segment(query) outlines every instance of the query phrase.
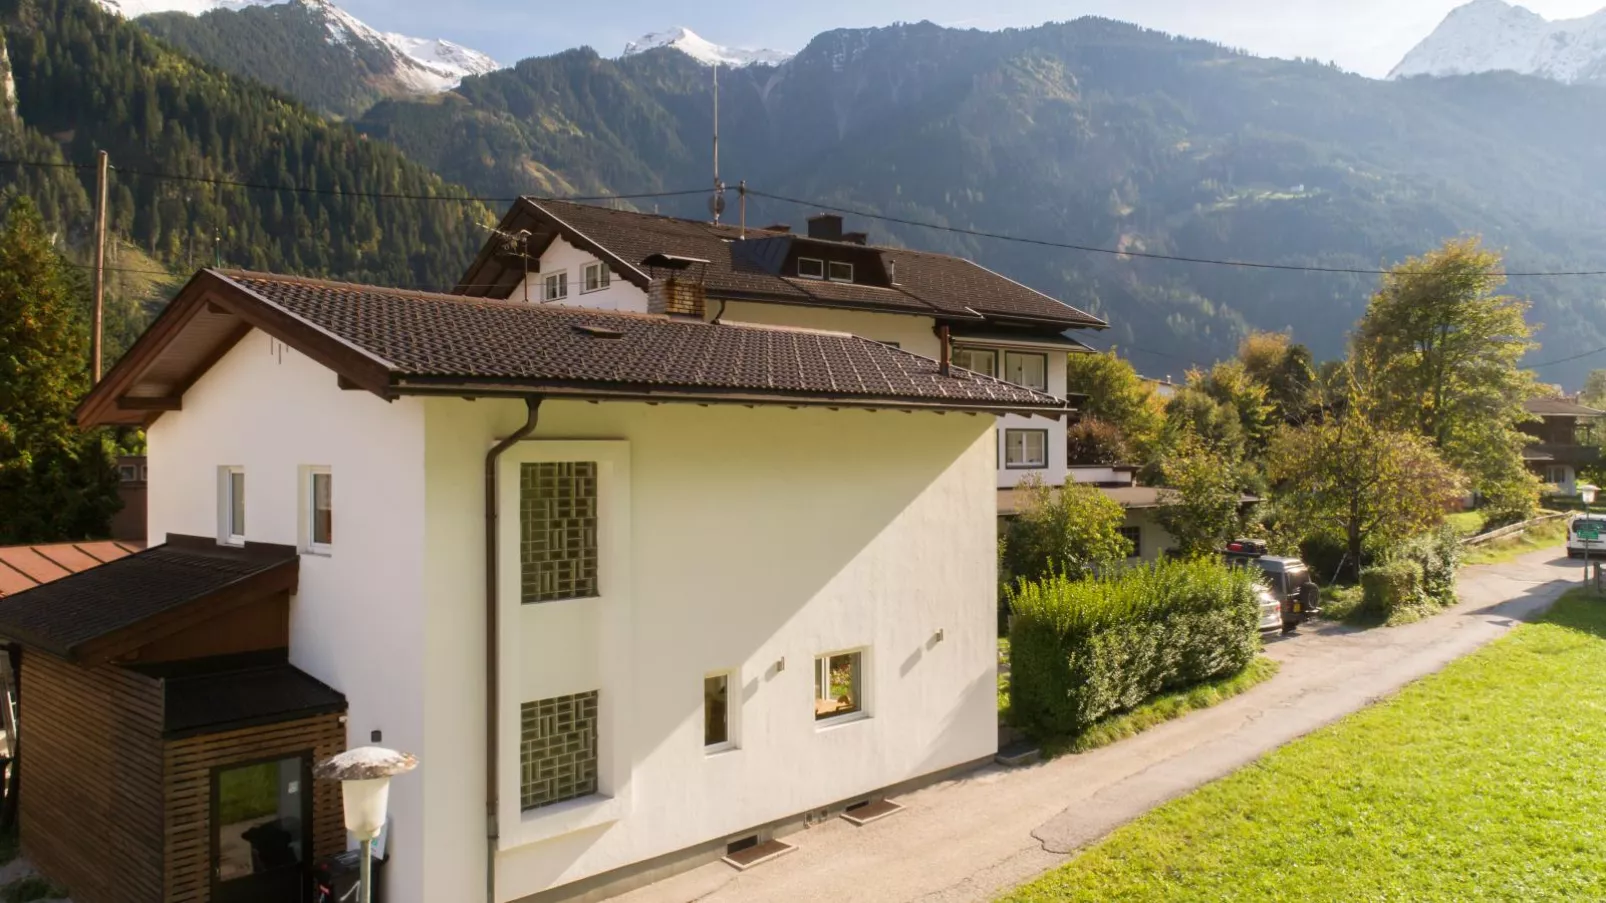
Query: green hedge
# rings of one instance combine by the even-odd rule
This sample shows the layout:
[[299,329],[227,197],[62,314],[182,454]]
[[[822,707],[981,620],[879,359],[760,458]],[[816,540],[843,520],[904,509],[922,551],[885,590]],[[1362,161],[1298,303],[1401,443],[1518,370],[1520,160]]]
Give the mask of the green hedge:
[[1424,574],[1420,562],[1408,559],[1403,559],[1365,569],[1361,575],[1362,597],[1362,607],[1365,612],[1386,618],[1405,608],[1422,606],[1426,598],[1423,591]]
[[1389,550],[1381,563],[1364,571],[1361,576],[1363,592],[1363,611],[1388,619],[1405,608],[1446,608],[1456,602],[1455,579],[1464,554],[1459,538],[1451,527],[1446,525],[1433,532],[1418,536]]
[[1155,694],[1241,671],[1257,655],[1259,610],[1254,573],[1211,558],[1188,561],[1165,560],[1106,576],[1075,579],[1063,576],[1021,583],[1009,592],[1012,609],[1010,706],[1013,724],[1039,739],[1077,735],[1105,716],[1134,707]]

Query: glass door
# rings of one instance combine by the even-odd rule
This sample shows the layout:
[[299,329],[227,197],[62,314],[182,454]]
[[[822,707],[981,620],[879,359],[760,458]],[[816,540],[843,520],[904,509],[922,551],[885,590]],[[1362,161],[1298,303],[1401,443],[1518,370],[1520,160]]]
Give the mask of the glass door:
[[310,843],[311,799],[310,756],[305,755],[214,769],[212,781],[212,854],[214,903],[302,903],[307,896]]

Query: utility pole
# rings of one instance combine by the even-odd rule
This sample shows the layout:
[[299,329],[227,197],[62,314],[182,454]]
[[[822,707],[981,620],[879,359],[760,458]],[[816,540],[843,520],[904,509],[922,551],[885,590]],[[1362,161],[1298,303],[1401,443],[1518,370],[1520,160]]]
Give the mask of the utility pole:
[[107,150],[100,150],[97,156],[97,178],[95,232],[94,302],[92,324],[92,384],[98,384],[102,376],[103,320],[105,276],[105,241],[107,209],[109,157]]

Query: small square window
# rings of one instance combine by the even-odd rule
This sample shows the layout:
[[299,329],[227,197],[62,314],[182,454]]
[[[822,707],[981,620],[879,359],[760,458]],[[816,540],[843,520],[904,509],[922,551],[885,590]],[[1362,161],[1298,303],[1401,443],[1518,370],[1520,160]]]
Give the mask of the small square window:
[[824,261],[820,259],[799,257],[797,261],[797,273],[799,277],[813,279],[825,279],[825,266]]
[[1005,463],[1007,468],[1018,469],[1045,468],[1047,459],[1046,450],[1047,430],[1007,429],[1005,433]]
[[815,660],[815,685],[814,712],[817,721],[832,719],[864,712],[862,693],[862,651],[851,651],[818,656]]
[[546,301],[562,300],[568,296],[568,287],[567,272],[560,272],[545,276],[543,298]]
[[118,466],[119,478],[120,482],[133,482],[138,480],[139,467],[135,465],[126,464]]
[[828,277],[830,281],[841,282],[854,282],[854,266],[850,263],[833,261],[828,264]]
[[141,465],[139,469],[139,480],[143,482],[148,482],[148,465]]
[[991,377],[997,377],[997,353],[990,349],[959,346],[955,346],[952,351],[952,362],[955,366]]
[[606,265],[600,262],[596,262],[585,265],[583,272],[583,285],[582,292],[586,293],[604,290],[610,286],[611,272]]
[[1004,379],[1012,383],[1040,391],[1047,392],[1046,369],[1046,355],[1033,353],[1005,352]]
[[245,492],[245,477],[242,466],[226,466],[220,468],[219,489],[219,541],[228,544],[243,544],[245,540],[246,523]]
[[306,492],[306,525],[308,550],[315,552],[329,552],[332,546],[332,472],[327,468],[312,468],[308,474]]
[[704,676],[704,748],[711,752],[734,748],[735,740],[732,724],[731,694],[732,672],[720,672]]

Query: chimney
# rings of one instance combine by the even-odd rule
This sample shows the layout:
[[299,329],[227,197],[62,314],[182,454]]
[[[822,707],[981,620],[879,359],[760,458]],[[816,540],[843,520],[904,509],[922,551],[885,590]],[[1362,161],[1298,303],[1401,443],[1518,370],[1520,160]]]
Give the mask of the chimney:
[[807,234],[809,238],[833,241],[841,241],[843,237],[842,227],[843,221],[840,215],[828,213],[820,213],[808,218],[807,222],[808,228]]
[[654,314],[703,319],[706,308],[705,287],[700,279],[695,279],[683,273],[676,273],[665,277],[653,278],[649,285],[648,300],[649,313]]
[[867,245],[868,239],[868,233],[861,231],[847,232],[842,234],[842,241],[849,243],[860,245]]

